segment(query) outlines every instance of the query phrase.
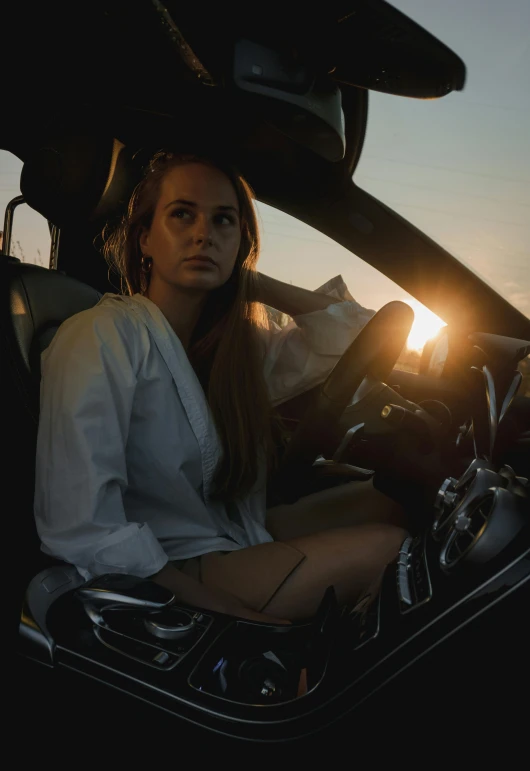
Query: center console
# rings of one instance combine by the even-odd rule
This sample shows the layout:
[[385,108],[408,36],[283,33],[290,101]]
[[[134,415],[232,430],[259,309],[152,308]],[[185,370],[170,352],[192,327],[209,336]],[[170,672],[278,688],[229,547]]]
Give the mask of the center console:
[[427,656],[434,663],[444,641],[459,634],[461,639],[484,614],[517,594],[520,608],[528,607],[530,588],[529,490],[527,481],[517,477],[509,467],[494,469],[486,461],[474,461],[459,479],[447,478],[440,488],[428,530],[403,542],[398,558],[387,569],[380,594],[368,607],[338,608],[332,587],[324,596],[317,616],[309,622],[283,626],[250,622],[177,605],[171,593],[152,582],[121,575],[106,575],[85,583],[70,566],[56,566],[36,575],[28,589],[20,626],[20,653],[51,668],[68,667],[196,724],[233,737],[267,742],[307,736],[362,708],[401,673],[410,685],[415,667]]

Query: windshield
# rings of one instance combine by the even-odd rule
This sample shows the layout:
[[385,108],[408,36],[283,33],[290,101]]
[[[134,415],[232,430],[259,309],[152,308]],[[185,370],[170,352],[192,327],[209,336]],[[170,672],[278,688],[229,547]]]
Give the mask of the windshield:
[[407,99],[371,92],[366,140],[355,177],[355,183],[381,200],[418,227],[468,266],[525,315],[530,317],[530,9],[529,0],[444,0],[391,0],[392,4],[432,33],[461,56],[467,66],[467,83],[464,90],[434,101]]

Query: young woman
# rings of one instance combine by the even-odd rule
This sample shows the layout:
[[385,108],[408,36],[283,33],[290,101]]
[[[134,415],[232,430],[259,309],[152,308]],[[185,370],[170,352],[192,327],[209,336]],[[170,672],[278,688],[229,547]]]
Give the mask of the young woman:
[[[393,559],[406,533],[396,521],[397,506],[366,484],[355,483],[301,499],[297,504],[266,512],[266,479],[274,454],[272,406],[320,383],[373,313],[359,306],[278,282],[256,273],[260,239],[250,188],[236,172],[208,159],[158,152],[133,195],[124,221],[106,242],[106,253],[122,276],[123,294],[107,294],[98,305],[67,320],[43,355],[35,505],[36,523],[45,551],[75,565],[84,578],[115,571],[150,578],[173,591],[178,600],[209,609],[258,620],[307,618],[315,612],[326,588],[334,584],[340,603],[355,603],[376,585],[387,563]],[[294,317],[294,322],[282,330],[267,325],[262,302]]]

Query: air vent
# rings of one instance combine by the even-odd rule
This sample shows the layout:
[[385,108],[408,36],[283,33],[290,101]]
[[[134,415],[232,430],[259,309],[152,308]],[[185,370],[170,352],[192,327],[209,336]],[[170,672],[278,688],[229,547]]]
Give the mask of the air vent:
[[[488,468],[475,468],[468,476],[467,471],[459,481],[449,478],[444,482],[439,491],[435,504],[436,515],[432,528],[432,538],[437,541],[443,541],[449,532],[456,528],[456,523],[460,521],[460,531],[465,535],[464,525],[470,517],[470,512],[474,511],[477,503],[482,501],[484,496],[489,489],[506,486],[506,479],[499,474]],[[474,533],[475,522],[471,526],[470,534]],[[473,538],[469,538],[472,543]]]
[[475,506],[466,512],[462,512],[455,521],[454,527],[443,548],[440,557],[441,566],[447,570],[451,569],[466,556],[483,535],[485,531],[494,508],[494,490],[487,493]]
[[459,502],[461,497],[465,492],[457,494],[456,489],[457,480],[449,476],[443,483],[438,491],[435,503],[435,518],[432,527],[432,535],[435,540],[441,540],[447,529],[447,527],[453,517],[453,513]]

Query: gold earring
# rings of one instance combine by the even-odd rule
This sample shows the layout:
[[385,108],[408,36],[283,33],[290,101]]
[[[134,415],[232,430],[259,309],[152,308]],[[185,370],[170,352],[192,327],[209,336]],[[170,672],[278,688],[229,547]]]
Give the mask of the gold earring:
[[147,255],[142,255],[141,262],[141,270],[146,274],[150,273],[153,263],[153,259],[151,256]]

